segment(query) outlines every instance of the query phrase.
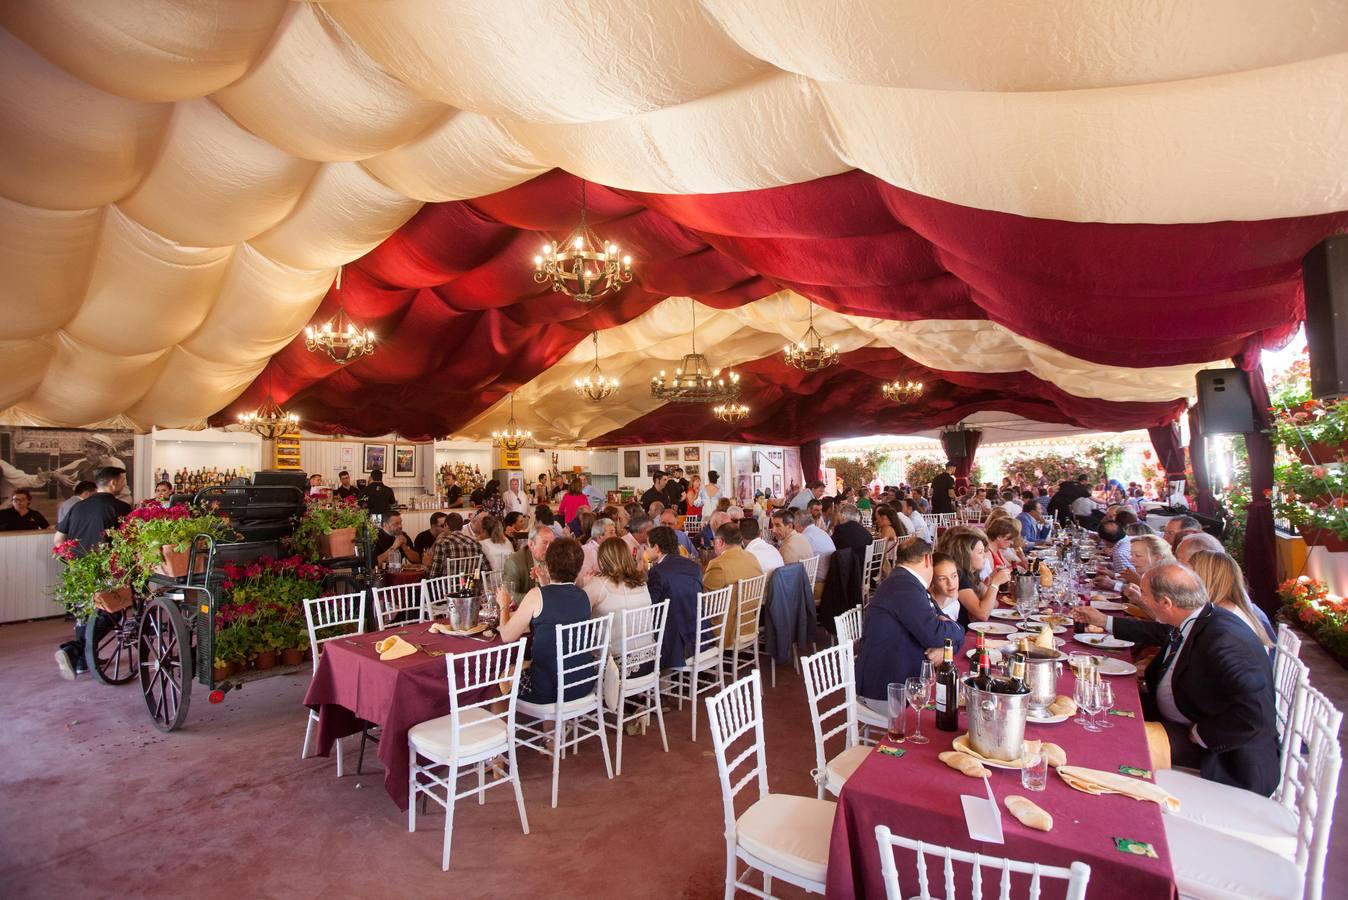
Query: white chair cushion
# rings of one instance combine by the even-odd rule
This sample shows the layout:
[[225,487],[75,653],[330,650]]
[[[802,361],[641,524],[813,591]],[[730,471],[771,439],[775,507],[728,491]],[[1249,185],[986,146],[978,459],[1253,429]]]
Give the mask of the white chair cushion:
[[[509,744],[507,729],[504,721],[491,717],[490,713],[482,709],[468,709],[462,711],[459,749],[460,757],[469,757],[497,749],[506,749]],[[452,717],[447,715],[416,724],[408,733],[409,742],[417,752],[430,757],[448,759],[451,752]]]
[[889,723],[888,717],[876,712],[859,701],[854,704],[857,714],[858,720],[863,724],[878,728],[888,728]]
[[[704,668],[715,665],[720,661],[723,650],[718,646],[712,646],[698,654],[696,658],[700,668]],[[675,670],[682,671],[686,671],[691,669],[694,663],[694,658],[690,657],[685,660],[685,665],[674,667]]]
[[650,690],[655,684],[658,677],[658,673],[654,671],[646,675],[628,678],[624,684],[625,695],[628,696]]
[[1276,801],[1239,788],[1210,781],[1189,773],[1172,770],[1158,770],[1155,776],[1156,783],[1181,800],[1179,811],[1170,814],[1259,846],[1291,861],[1296,858],[1298,818],[1294,812]]
[[1165,815],[1163,820],[1180,897],[1198,900],[1299,900],[1303,895],[1304,877],[1295,864],[1274,853],[1177,816]]
[[767,864],[820,884],[825,881],[832,826],[836,807],[834,802],[808,797],[769,793],[748,808],[736,822],[738,845]]
[[858,745],[847,749],[826,763],[826,789],[835,796],[841,791],[843,785],[857,769],[862,762],[872,751],[871,747]]
[[[569,701],[565,701],[562,705],[562,717],[568,718],[593,709],[596,701],[596,694],[592,691],[586,696]],[[535,718],[555,718],[557,705],[553,703],[547,704],[537,704],[519,700],[517,704],[517,711]]]

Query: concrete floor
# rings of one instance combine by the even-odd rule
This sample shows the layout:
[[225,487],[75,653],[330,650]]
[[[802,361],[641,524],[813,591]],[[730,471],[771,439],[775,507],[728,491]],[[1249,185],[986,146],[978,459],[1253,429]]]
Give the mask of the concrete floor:
[[[307,678],[287,675],[253,682],[215,707],[196,691],[185,728],[168,736],[152,728],[137,686],[105,687],[83,676],[73,684],[59,679],[50,654],[69,631],[67,623],[47,621],[0,627],[0,759],[0,894],[6,897],[210,897],[495,896],[705,898],[723,894],[722,803],[709,739],[701,722],[699,744],[690,743],[688,710],[668,716],[671,753],[662,753],[656,733],[627,739],[623,776],[608,782],[596,744],[563,761],[558,810],[548,807],[550,764],[536,753],[520,757],[531,835],[522,836],[509,788],[489,792],[486,806],[460,801],[450,870],[439,871],[443,816],[434,806],[410,835],[404,817],[384,791],[377,758],[368,753],[366,775],[354,776],[354,753],[345,778],[336,779],[333,759],[297,758],[306,720],[300,704]],[[813,751],[802,681],[787,670],[765,697],[769,767],[773,791],[812,794]],[[1348,675],[1311,642],[1302,650],[1316,684],[1348,710]],[[1325,896],[1340,896],[1348,878],[1348,839],[1342,826],[1332,836]],[[1340,792],[1337,821],[1348,824],[1348,792]]]

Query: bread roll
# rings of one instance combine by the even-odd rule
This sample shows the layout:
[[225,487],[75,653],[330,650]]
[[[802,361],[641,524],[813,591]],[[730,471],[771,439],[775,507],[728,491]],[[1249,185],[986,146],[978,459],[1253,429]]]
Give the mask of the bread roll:
[[1056,645],[1051,626],[1047,624],[1041,624],[1039,633],[1035,638],[1034,642],[1036,647],[1049,650],[1056,650]]
[[1076,714],[1077,710],[1077,705],[1073,699],[1065,695],[1058,695],[1048,709],[1051,715],[1056,716],[1071,716]]
[[1007,809],[1015,818],[1028,827],[1046,832],[1052,831],[1053,820],[1050,814],[1025,797],[1014,795],[1010,795],[1005,798],[1004,802]]
[[966,754],[954,751],[946,751],[939,754],[939,759],[948,766],[970,777],[987,777],[992,774],[981,762]]
[[1041,745],[1041,753],[1045,758],[1048,765],[1055,768],[1067,764],[1067,757],[1064,749],[1055,743],[1051,742],[1043,742]]

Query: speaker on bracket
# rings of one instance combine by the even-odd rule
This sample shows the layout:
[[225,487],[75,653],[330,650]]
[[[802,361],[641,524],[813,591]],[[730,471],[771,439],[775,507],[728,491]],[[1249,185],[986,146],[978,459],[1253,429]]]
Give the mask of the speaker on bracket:
[[1253,432],[1257,430],[1247,372],[1237,368],[1201,370],[1197,376],[1199,419],[1200,429],[1205,436],[1210,435]]
[[1348,235],[1337,235],[1328,238],[1312,249],[1303,259],[1303,276],[1306,314],[1305,327],[1309,355],[1312,396],[1321,399],[1348,395]]

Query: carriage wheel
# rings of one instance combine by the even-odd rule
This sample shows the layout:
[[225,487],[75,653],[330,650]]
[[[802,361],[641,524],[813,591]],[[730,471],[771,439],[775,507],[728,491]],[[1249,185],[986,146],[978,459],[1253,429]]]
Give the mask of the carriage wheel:
[[135,623],[128,609],[113,614],[96,610],[86,619],[85,638],[85,652],[87,666],[94,677],[102,683],[112,685],[121,685],[130,682],[137,674],[136,660],[137,638],[135,631]]
[[149,712],[157,728],[166,732],[174,730],[184,720],[189,706],[193,672],[191,638],[187,625],[179,609],[172,601],[157,596],[146,607],[139,626],[138,641],[140,682]]

